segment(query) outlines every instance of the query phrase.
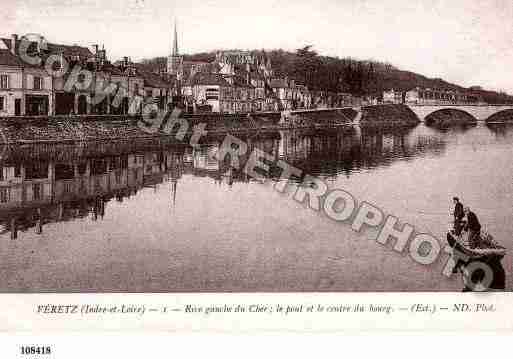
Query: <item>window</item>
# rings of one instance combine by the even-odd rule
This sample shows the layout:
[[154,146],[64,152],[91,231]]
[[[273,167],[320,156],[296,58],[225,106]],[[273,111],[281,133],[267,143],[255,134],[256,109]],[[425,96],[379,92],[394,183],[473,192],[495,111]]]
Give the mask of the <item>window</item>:
[[219,100],[219,90],[216,88],[207,88],[206,91],[206,100]]
[[9,189],[7,188],[1,188],[0,191],[0,202],[3,203],[7,203],[9,200]]
[[42,88],[42,78],[37,76],[34,76],[33,81],[34,79],[33,89],[36,90],[41,90]]
[[0,88],[5,89],[9,88],[9,75],[2,74],[4,75],[0,75]]
[[0,111],[4,111],[5,109],[5,102],[4,97],[0,97]]
[[73,184],[71,181],[66,181],[64,184],[64,192],[68,194],[72,193],[73,191],[72,183]]
[[78,192],[85,194],[87,194],[86,181],[84,178],[81,178],[78,183]]
[[36,200],[40,200],[41,198],[41,185],[38,183],[34,184],[33,185],[33,199]]

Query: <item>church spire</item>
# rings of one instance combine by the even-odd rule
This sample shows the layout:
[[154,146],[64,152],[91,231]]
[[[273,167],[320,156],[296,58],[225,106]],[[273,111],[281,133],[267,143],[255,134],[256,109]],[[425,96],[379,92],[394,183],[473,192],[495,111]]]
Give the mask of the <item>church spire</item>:
[[174,31],[174,35],[172,52],[168,58],[167,67],[167,73],[171,76],[176,79],[181,79],[183,72],[183,57],[179,55],[178,40],[177,23],[175,18]]
[[179,55],[178,46],[178,40],[177,29],[176,20],[175,18],[174,29],[174,36],[173,47],[172,54],[173,56],[177,56]]

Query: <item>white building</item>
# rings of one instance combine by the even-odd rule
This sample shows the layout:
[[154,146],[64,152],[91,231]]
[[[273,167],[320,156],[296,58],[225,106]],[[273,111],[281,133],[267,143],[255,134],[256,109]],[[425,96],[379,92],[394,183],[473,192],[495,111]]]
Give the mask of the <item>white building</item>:
[[[21,59],[16,53],[19,47],[20,42],[17,35],[12,35],[10,39],[0,38],[0,115],[7,116],[38,115],[47,115],[52,114],[54,105],[52,87],[52,79],[42,67],[25,63]],[[34,50],[39,51],[39,43]]]
[[392,89],[383,92],[383,103],[394,104],[399,104],[403,103],[404,92],[398,90]]

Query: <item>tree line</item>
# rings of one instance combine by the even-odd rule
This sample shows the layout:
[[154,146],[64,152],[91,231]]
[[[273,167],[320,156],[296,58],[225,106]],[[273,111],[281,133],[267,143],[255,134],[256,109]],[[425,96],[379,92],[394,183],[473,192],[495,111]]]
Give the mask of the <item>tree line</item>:
[[[407,91],[416,87],[446,89],[461,91],[470,91],[469,89],[447,82],[439,78],[432,79],[413,72],[401,70],[388,63],[372,60],[361,60],[348,57],[343,58],[326,56],[321,56],[314,50],[312,45],[307,45],[293,52],[281,49],[271,50],[252,50],[252,54],[265,63],[270,60],[275,77],[294,79],[297,83],[305,85],[310,89],[337,92],[349,93],[356,96],[370,96],[381,97],[384,90],[394,89],[401,91]],[[484,101],[490,103],[513,103],[513,97],[503,92],[496,92],[480,89],[471,91],[481,96]],[[210,62],[215,60],[216,51],[188,55],[184,55],[184,61],[197,61]],[[164,68],[167,60],[164,56],[142,61],[156,68]]]

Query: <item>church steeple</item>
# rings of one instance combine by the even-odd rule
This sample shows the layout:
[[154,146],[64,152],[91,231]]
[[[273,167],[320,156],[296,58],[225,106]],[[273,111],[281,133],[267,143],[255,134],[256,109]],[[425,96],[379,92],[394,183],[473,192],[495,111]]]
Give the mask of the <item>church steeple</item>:
[[173,56],[178,56],[179,54],[178,47],[178,43],[177,26],[176,21],[175,19],[174,28],[174,37],[172,53]]
[[176,21],[175,19],[174,30],[174,34],[173,45],[171,53],[168,58],[167,65],[167,72],[169,76],[178,80],[181,80],[183,75],[183,57],[179,55],[178,42],[178,35]]

